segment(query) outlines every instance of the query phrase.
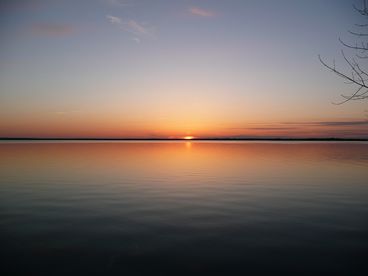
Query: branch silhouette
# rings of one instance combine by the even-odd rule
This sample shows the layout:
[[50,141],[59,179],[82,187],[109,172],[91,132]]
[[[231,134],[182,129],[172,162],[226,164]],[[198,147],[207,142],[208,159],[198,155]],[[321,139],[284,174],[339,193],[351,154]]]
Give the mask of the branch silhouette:
[[[348,58],[343,50],[341,50],[341,55],[346,65],[349,69],[345,71],[337,68],[334,60],[332,65],[323,60],[320,55],[318,57],[321,64],[325,67],[344,80],[345,83],[356,87],[354,89],[350,94],[340,94],[343,100],[335,104],[339,105],[354,100],[361,100],[368,99],[368,70],[366,69],[368,56],[368,24],[355,24],[356,28],[364,29],[359,31],[348,31],[350,35],[356,37],[357,41],[353,44],[348,43],[339,38],[339,41],[344,48],[356,51],[355,58],[353,57]],[[362,0],[363,7],[359,8],[353,5],[354,9],[368,21],[368,15],[367,0]]]

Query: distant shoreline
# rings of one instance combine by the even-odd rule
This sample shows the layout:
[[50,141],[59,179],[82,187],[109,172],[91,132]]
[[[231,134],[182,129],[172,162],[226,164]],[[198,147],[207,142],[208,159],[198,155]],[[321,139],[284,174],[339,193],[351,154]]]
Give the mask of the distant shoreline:
[[368,141],[368,138],[195,138],[191,139],[177,138],[38,138],[28,137],[24,138],[16,137],[0,137],[0,141],[188,141],[186,142],[194,141],[335,141],[339,142],[350,141]]

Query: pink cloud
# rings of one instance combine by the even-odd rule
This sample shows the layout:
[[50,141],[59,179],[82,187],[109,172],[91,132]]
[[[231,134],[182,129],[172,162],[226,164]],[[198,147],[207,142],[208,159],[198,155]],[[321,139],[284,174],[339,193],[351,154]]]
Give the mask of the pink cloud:
[[52,36],[64,36],[69,35],[75,32],[75,28],[73,26],[65,24],[47,23],[36,23],[31,26],[31,31],[35,34],[39,35]]
[[193,16],[206,17],[215,17],[217,14],[215,12],[208,10],[197,7],[191,7],[189,10],[190,14],[195,15]]

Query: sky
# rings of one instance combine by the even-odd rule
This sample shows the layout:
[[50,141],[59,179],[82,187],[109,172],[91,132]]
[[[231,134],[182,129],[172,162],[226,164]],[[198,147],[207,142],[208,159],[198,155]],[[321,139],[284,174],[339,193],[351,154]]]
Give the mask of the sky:
[[340,52],[342,48],[338,41],[339,37],[349,42],[354,40],[348,32],[357,23],[365,23],[351,5],[361,5],[361,0],[124,0],[24,0],[0,1],[0,137],[121,138],[179,138],[187,136],[208,137],[368,137],[368,113],[367,101],[353,101],[340,105],[332,104],[342,101],[341,94],[350,94],[350,87],[322,66],[318,59],[319,54],[328,62],[334,62],[342,69],[347,69]]

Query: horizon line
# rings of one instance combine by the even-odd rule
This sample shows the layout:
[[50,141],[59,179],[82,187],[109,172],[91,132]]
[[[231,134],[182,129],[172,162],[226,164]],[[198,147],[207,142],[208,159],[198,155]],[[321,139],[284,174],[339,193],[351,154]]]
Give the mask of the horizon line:
[[368,137],[366,138],[351,138],[329,137],[302,137],[298,138],[290,137],[210,137],[196,138],[194,137],[190,139],[182,138],[113,138],[105,137],[101,138],[95,137],[73,137],[69,138],[63,137],[0,137],[0,141],[65,141],[128,141],[188,141],[186,142],[195,141],[368,141]]

